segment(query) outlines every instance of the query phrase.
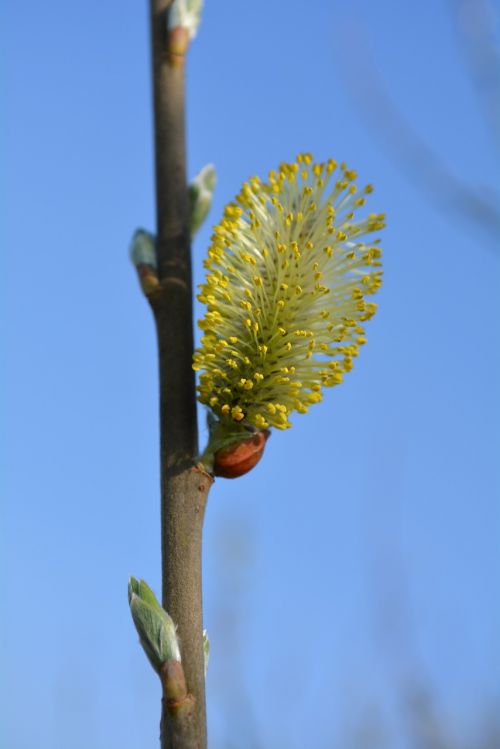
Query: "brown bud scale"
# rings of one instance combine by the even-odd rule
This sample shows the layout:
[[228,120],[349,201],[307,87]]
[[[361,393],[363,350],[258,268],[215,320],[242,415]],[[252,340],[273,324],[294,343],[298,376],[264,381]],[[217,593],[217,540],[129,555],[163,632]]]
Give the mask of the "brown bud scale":
[[264,452],[266,442],[270,435],[270,431],[266,430],[257,432],[248,438],[243,439],[217,451],[214,456],[214,475],[226,478],[236,478],[245,474],[253,468],[260,460]]

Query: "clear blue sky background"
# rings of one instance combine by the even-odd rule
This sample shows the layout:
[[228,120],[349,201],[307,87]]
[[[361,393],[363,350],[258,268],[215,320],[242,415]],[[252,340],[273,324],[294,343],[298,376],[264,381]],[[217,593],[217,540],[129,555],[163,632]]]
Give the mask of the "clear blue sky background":
[[[434,691],[443,718],[464,742],[499,695],[499,517],[498,512],[499,250],[486,230],[436,206],[390,158],[354,101],[350,74],[367,48],[390,96],[404,116],[456,174],[491,198],[498,168],[494,146],[465,63],[449,2],[255,0],[250,3],[207,0],[203,23],[188,63],[189,176],[210,160],[220,173],[211,224],[248,175],[261,174],[302,150],[346,161],[377,186],[370,206],[389,215],[385,238],[385,281],[378,315],[369,325],[368,342],[348,379],[288,432],[272,435],[265,459],[254,472],[236,482],[217,481],[208,506],[205,545],[205,617],[213,648],[208,680],[211,746],[220,749],[318,749],[349,745],[345,735],[359,722],[384,720],[388,736],[371,747],[407,747],[401,731],[401,705],[408,684],[421,682]],[[127,607],[126,584],[131,573],[160,588],[156,350],[151,317],[126,254],[135,227],[154,227],[149,41],[146,1],[27,2],[3,4],[2,19],[2,254],[5,442],[2,499],[2,749],[139,749],[157,745],[160,689],[137,643]],[[199,283],[210,230],[207,224],[194,245],[195,282]]]

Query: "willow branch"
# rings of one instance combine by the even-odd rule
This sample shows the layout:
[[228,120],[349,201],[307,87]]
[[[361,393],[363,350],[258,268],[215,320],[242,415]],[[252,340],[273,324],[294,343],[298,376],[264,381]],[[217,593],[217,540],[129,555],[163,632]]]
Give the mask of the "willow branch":
[[168,727],[173,722],[163,703],[161,749],[206,749],[206,733],[201,576],[201,552],[203,517],[211,477],[196,466],[197,438],[195,383],[192,367],[193,337],[191,268],[188,195],[186,180],[185,115],[185,75],[183,59],[169,60],[167,30],[168,0],[151,0],[157,221],[157,255],[159,287],[149,297],[155,317],[159,353],[161,466],[162,604],[177,625],[181,646],[182,664],[188,691],[194,700],[189,722],[190,742]]

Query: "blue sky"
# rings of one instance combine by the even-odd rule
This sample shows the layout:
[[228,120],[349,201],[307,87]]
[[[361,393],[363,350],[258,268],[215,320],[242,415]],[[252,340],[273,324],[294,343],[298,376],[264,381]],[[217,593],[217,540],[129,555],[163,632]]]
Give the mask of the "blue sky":
[[[296,748],[345,746],[350,727],[380,714],[388,728],[384,747],[404,748],[400,714],[405,684],[422,681],[436,694],[441,714],[459,736],[474,735],[482,716],[498,697],[499,433],[498,242],[479,225],[439,205],[432,190],[422,190],[382,143],[397,139],[393,122],[377,132],[354,83],[367,53],[397,109],[453,173],[491,200],[498,185],[496,152],[458,39],[451,3],[289,1],[207,2],[202,25],[187,64],[189,175],[213,161],[220,176],[212,212],[193,249],[195,283],[199,283],[211,227],[249,174],[262,174],[302,150],[346,161],[376,187],[370,206],[389,215],[384,240],[385,282],[366,346],[346,382],[285,433],[274,434],[258,469],[236,482],[218,480],[209,499],[205,540],[204,615],[213,647],[208,682],[211,745],[226,749]],[[5,94],[1,129],[2,179],[3,390],[2,548],[4,575],[2,745],[7,749],[143,748],[158,740],[159,687],[137,643],[127,607],[126,582],[131,573],[160,588],[156,351],[151,317],[127,257],[129,239],[137,226],[154,229],[149,43],[146,2],[35,3],[29,0],[2,8],[2,77]]]

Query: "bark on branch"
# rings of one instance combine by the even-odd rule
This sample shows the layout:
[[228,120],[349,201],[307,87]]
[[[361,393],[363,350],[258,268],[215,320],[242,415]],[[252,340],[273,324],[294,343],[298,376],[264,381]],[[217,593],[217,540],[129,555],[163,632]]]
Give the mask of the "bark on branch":
[[184,60],[169,61],[167,29],[168,0],[151,0],[157,219],[157,252],[159,288],[149,297],[155,318],[159,353],[161,462],[162,604],[177,625],[181,648],[182,664],[188,691],[191,696],[189,719],[178,732],[172,722],[172,713],[163,699],[161,749],[206,749],[206,732],[201,584],[201,549],[203,520],[206,501],[212,478],[195,464],[198,447],[197,438],[195,383],[192,361],[193,342],[191,269],[188,194],[186,177],[184,102]]

